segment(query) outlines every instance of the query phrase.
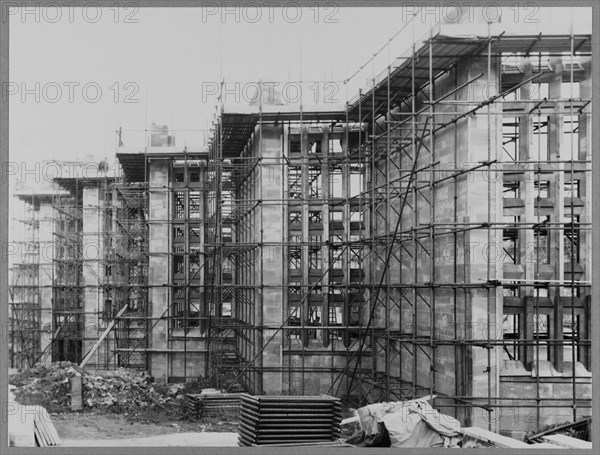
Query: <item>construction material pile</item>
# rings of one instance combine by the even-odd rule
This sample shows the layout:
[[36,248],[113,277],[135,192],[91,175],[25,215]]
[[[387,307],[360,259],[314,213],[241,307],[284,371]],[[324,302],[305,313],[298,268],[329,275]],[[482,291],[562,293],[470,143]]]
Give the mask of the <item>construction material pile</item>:
[[45,408],[40,406],[23,406],[16,402],[10,402],[7,408],[8,412],[8,435],[9,445],[15,447],[44,447],[61,445],[61,440]]
[[186,408],[188,416],[196,419],[204,417],[216,417],[225,420],[237,420],[240,410],[242,393],[226,393],[217,389],[203,389],[200,394],[186,394]]
[[16,393],[19,402],[26,404],[38,404],[47,408],[49,412],[68,412],[71,408],[71,396],[70,379],[74,376],[81,376],[82,380],[83,406],[87,408],[104,409],[116,412],[124,412],[142,409],[152,409],[157,407],[167,409],[171,403],[175,402],[182,398],[181,393],[182,385],[154,385],[146,373],[120,368],[116,370],[93,375],[86,372],[71,362],[56,362],[49,365],[37,366],[25,371],[10,380],[17,386]]
[[100,376],[94,376],[88,375],[83,377],[83,405],[91,408],[102,407],[113,407],[118,411],[124,411],[156,407],[164,408],[175,399],[183,385],[156,385],[152,384],[149,376],[144,372],[138,372],[120,368],[114,371],[107,372]]
[[242,404],[240,417],[238,445],[243,446],[251,446],[298,443],[318,443],[335,441],[340,436],[341,404],[339,399],[325,395],[315,396],[252,396],[244,394],[242,398]]
[[35,414],[34,425],[34,434],[37,446],[41,447],[56,446],[61,445],[61,440],[48,414],[46,409],[40,406],[25,406],[28,408],[33,409]]

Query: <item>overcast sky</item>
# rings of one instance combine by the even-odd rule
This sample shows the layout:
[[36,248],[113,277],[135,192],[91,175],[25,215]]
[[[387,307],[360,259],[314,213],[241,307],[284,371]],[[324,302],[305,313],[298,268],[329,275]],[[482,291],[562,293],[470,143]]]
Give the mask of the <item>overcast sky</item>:
[[[83,159],[91,155],[98,158],[114,155],[118,125],[123,128],[123,141],[127,147],[144,147],[143,130],[154,121],[175,129],[178,145],[201,145],[204,130],[211,119],[217,99],[214,93],[222,77],[230,91],[226,101],[235,101],[236,93],[241,103],[252,96],[254,86],[241,84],[260,80],[281,81],[300,81],[300,65],[303,80],[342,79],[371,55],[397,27],[399,10],[355,9],[319,12],[329,14],[337,23],[314,19],[315,11],[304,10],[297,23],[287,22],[281,13],[273,12],[273,24],[269,20],[268,11],[263,11],[264,18],[256,23],[247,23],[240,11],[238,23],[235,16],[204,15],[200,9],[143,9],[134,14],[137,23],[114,22],[113,11],[104,10],[102,19],[95,23],[86,22],[75,10],[73,23],[66,17],[58,23],[11,20],[10,80],[18,84],[19,92],[11,96],[11,152],[27,159]],[[23,88],[36,91],[35,82],[39,83],[40,101],[36,102],[34,93],[24,95]],[[360,28],[369,39],[353,39]],[[102,93],[97,102],[92,102],[100,86]],[[345,92],[337,95],[341,102],[345,101]],[[69,86],[72,86],[73,102],[69,99]],[[62,89],[62,97],[58,95],[56,83]]]
[[[406,48],[429,28],[429,23],[446,17],[453,21],[456,17],[449,9],[426,15],[422,12],[409,24],[410,12],[399,8],[351,8],[289,9],[234,10],[227,14],[223,10],[183,8],[102,9],[99,16],[94,8],[65,10],[48,9],[23,15],[23,11],[12,11],[10,27],[10,111],[10,151],[12,160],[31,162],[47,159],[68,160],[99,160],[114,157],[117,143],[116,129],[122,126],[125,147],[142,150],[145,139],[144,131],[153,122],[164,124],[175,130],[177,145],[201,145],[218,101],[214,92],[222,78],[229,90],[226,101],[247,104],[256,80],[277,81],[283,87],[288,84],[287,98],[294,98],[292,81],[311,81],[304,84],[303,103],[310,104],[337,101],[343,103]],[[567,32],[573,17],[579,34],[591,31],[590,14],[570,8],[555,9],[550,17],[549,10],[504,10],[500,27],[518,26],[521,32],[537,33],[543,27],[554,30],[561,25]],[[399,30],[397,37],[346,86],[342,82],[368,60]],[[484,12],[473,11],[473,22],[483,24]],[[485,17],[495,21],[496,11],[488,10]],[[334,86],[314,81],[334,80]],[[462,26],[466,32],[476,29]]]

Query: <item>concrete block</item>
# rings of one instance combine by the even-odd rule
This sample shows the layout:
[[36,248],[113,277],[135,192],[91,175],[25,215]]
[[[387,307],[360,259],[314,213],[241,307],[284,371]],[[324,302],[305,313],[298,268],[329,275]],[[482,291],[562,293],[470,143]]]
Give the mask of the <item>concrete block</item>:
[[536,384],[528,383],[523,383],[521,389],[522,391],[520,397],[523,398],[536,398],[537,394],[537,388]]
[[554,397],[554,393],[553,384],[551,383],[540,383],[539,388],[540,397],[543,398],[552,398]]
[[592,397],[592,384],[576,384],[576,398],[581,399],[591,399]]
[[75,375],[69,379],[70,386],[71,406],[71,411],[78,411],[82,410],[83,406],[83,402],[82,401],[83,397],[82,392],[82,377],[79,375]]
[[521,396],[522,392],[522,384],[517,382],[501,382],[500,387],[500,396],[503,398],[516,398]]
[[573,396],[573,388],[572,384],[566,383],[556,383],[553,387],[554,396],[557,398],[571,399]]

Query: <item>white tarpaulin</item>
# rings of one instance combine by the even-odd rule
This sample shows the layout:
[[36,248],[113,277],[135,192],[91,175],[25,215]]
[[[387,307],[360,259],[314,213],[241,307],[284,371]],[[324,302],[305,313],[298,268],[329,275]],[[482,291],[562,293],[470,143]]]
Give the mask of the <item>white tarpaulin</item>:
[[413,400],[405,402],[394,402],[369,405],[357,410],[362,430],[368,435],[376,434],[379,430],[378,424],[383,423],[388,433],[392,447],[427,447],[450,444],[449,438],[459,435],[460,423],[451,416],[441,414],[430,406],[425,400]]

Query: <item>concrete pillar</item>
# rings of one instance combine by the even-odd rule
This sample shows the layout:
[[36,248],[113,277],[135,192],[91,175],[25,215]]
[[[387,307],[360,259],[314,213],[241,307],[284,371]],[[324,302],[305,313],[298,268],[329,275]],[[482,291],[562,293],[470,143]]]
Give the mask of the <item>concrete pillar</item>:
[[71,403],[71,410],[76,412],[83,410],[82,376],[78,373],[69,378],[70,387]]
[[[102,229],[104,225],[103,200],[102,190],[97,186],[87,186],[83,187],[82,210],[82,276],[84,288],[82,293],[83,301],[83,309],[84,339],[82,347],[82,357],[86,355],[94,346],[100,335],[104,331],[104,327],[98,314],[103,310],[103,293],[101,287],[103,283],[105,271],[102,264],[104,249],[104,240]],[[91,367],[105,368],[104,354],[105,354],[103,345],[95,353],[87,364]]]
[[[592,161],[592,115],[583,111],[579,116],[578,132],[579,150],[578,160]],[[592,174],[589,172],[581,174],[580,189],[580,195],[584,202],[584,207],[582,215],[580,219],[581,223],[592,223]],[[581,230],[581,245],[580,249],[581,263],[585,272],[581,280],[591,280],[592,262],[592,247],[592,229]],[[585,100],[590,100],[592,96],[591,62],[587,62],[584,66],[586,70],[585,79],[580,82],[580,97]],[[587,164],[586,167],[591,167],[591,164]],[[584,110],[589,111],[589,106]]]
[[[588,113],[581,113],[579,116],[579,130],[578,134],[579,146],[579,160],[592,161],[592,115]],[[593,248],[599,247],[592,244],[593,229],[580,229],[580,263],[584,269],[584,273],[581,279],[591,281],[592,279],[592,254]],[[592,172],[581,173],[580,188],[580,195],[584,202],[584,206],[580,219],[581,223],[592,223],[592,204],[593,200],[592,189]],[[592,100],[591,60],[584,64],[585,70],[585,79],[580,82],[580,97],[585,100]],[[584,331],[583,337],[587,339],[592,332],[591,323],[591,301],[585,296],[586,292],[591,294],[591,290],[582,291],[582,297],[586,309],[585,316],[585,321],[582,328]],[[591,372],[591,348],[586,346],[583,350],[584,363],[587,369]],[[591,163],[584,166],[591,168]]]
[[[351,255],[350,248],[347,246],[350,238],[351,230],[351,223],[350,218],[351,212],[349,199],[351,182],[350,171],[350,165],[349,160],[345,159],[342,164],[342,197],[344,200],[342,215],[343,228],[344,230],[342,239],[346,247],[341,257],[342,261],[342,267],[344,275],[343,283],[346,287],[344,291],[343,325],[349,326],[351,321],[351,300],[349,295],[348,286],[350,283],[350,259]],[[350,135],[349,127],[346,124],[342,144],[342,152],[347,159],[349,152],[348,139]],[[344,330],[344,347],[349,347],[351,342],[349,330]]]
[[[520,196],[524,204],[524,210],[521,219],[521,223],[535,223],[535,199],[537,195],[534,187],[535,173],[531,166],[523,166],[523,177],[520,183]],[[537,160],[537,150],[533,140],[533,115],[522,115],[519,119],[519,156],[521,161],[530,161]],[[519,229],[520,261],[524,269],[524,281],[531,283],[535,277],[535,264],[533,260],[534,233],[532,229]],[[520,335],[523,339],[532,339],[533,316],[527,309],[525,301],[527,297],[533,295],[533,286],[520,287],[521,301],[524,307],[521,320]],[[533,359],[533,347],[529,345],[520,347],[520,355],[526,368]],[[520,90],[521,100],[526,101],[531,99],[532,91],[532,83],[527,83]],[[523,79],[527,79],[531,77],[533,69],[530,60],[525,60]],[[533,102],[525,104],[527,112],[533,106]]]
[[[50,345],[52,340],[52,305],[53,293],[52,289],[53,279],[54,243],[53,235],[54,231],[54,212],[51,200],[42,200],[40,203],[39,220],[39,242],[40,254],[39,275],[40,297],[39,296],[41,336],[40,352],[47,352],[51,349]],[[42,356],[46,363],[50,363],[52,359],[52,355]]]
[[[561,154],[564,148],[564,115],[560,113],[551,113],[548,117],[548,158],[551,162],[566,159]],[[554,208],[550,217],[550,223],[564,222],[564,188],[565,174],[561,171],[565,166],[561,164],[554,164],[558,170],[551,175],[549,186],[549,196],[554,202]],[[549,261],[554,270],[554,279],[562,282],[564,278],[564,235],[563,230],[555,229],[549,229],[550,242]],[[549,96],[551,100],[563,98],[562,87],[563,69],[562,58],[554,57],[550,59],[550,64],[553,69],[552,79],[549,83]],[[563,323],[560,299],[554,298],[559,296],[559,288],[550,287],[548,295],[552,298],[555,306],[554,311],[554,324],[549,337],[561,339]],[[550,353],[550,360],[558,371],[562,373],[563,365],[563,345],[556,344],[553,349],[549,347]],[[564,111],[564,102],[556,102],[555,107],[556,111],[560,112]]]
[[[483,168],[468,184],[468,196],[465,215],[469,216],[471,223],[501,222],[503,217],[501,192],[502,188],[502,176]],[[468,157],[467,162],[472,164],[490,159],[494,160],[502,146],[502,138],[501,117],[493,114],[500,111],[500,107],[493,104],[489,108],[483,107],[476,116],[470,117],[465,125],[468,129]],[[466,283],[481,284],[500,278],[498,267],[502,267],[502,259],[498,256],[502,243],[501,230],[483,228],[470,231],[470,276],[465,277]],[[473,288],[471,292],[471,314],[472,336],[476,339],[490,338],[490,342],[502,336],[502,331],[497,329],[503,320],[497,318],[501,313],[501,287],[487,288]],[[473,396],[484,398],[498,395],[498,347],[471,347],[471,387]],[[488,74],[488,58],[481,58],[468,61],[470,77],[483,72],[479,87],[485,88],[473,90],[473,101],[483,101],[494,95],[499,89],[500,61],[494,58],[491,62],[491,74]],[[472,412],[472,425],[488,427],[488,412],[475,407]]]
[[[262,217],[260,239],[256,239],[261,242],[262,266],[262,322],[263,326],[279,327],[287,315],[287,309],[284,305],[284,274],[280,259],[283,253],[282,248],[284,210],[283,205],[280,201],[283,196],[283,166],[279,165],[279,160],[282,156],[282,127],[261,125],[260,130],[260,153],[265,160],[261,167],[261,173],[260,188],[262,203],[259,209]],[[279,331],[271,341],[267,343],[274,334],[274,330],[258,330],[258,336],[262,337],[260,345],[265,347],[262,356],[262,368],[282,369],[282,360],[283,332]],[[281,393],[283,389],[283,377],[281,371],[263,371],[262,378],[262,393]]]
[[168,319],[164,318],[159,321],[157,319],[164,316],[170,303],[169,286],[162,286],[171,282],[169,274],[171,264],[169,250],[170,224],[163,221],[171,219],[170,211],[172,206],[170,199],[171,194],[169,190],[169,161],[151,158],[149,164],[150,181],[149,198],[149,283],[149,308],[150,324],[157,323],[150,333],[149,347],[151,351],[149,355],[149,362],[150,374],[158,380],[166,380],[168,373],[168,357],[166,351],[168,347]]
[[[329,325],[329,314],[330,310],[329,303],[329,274],[328,270],[330,263],[330,252],[329,248],[330,228],[330,221],[329,200],[330,196],[329,191],[330,187],[329,160],[329,128],[324,126],[322,130],[321,151],[322,158],[321,169],[322,195],[323,203],[321,207],[322,225],[323,226],[321,251],[322,257],[322,268],[324,275],[321,281],[323,284],[321,288],[323,297],[321,315],[321,325]],[[328,346],[330,341],[330,332],[327,330],[322,332],[322,341],[324,346]]]

